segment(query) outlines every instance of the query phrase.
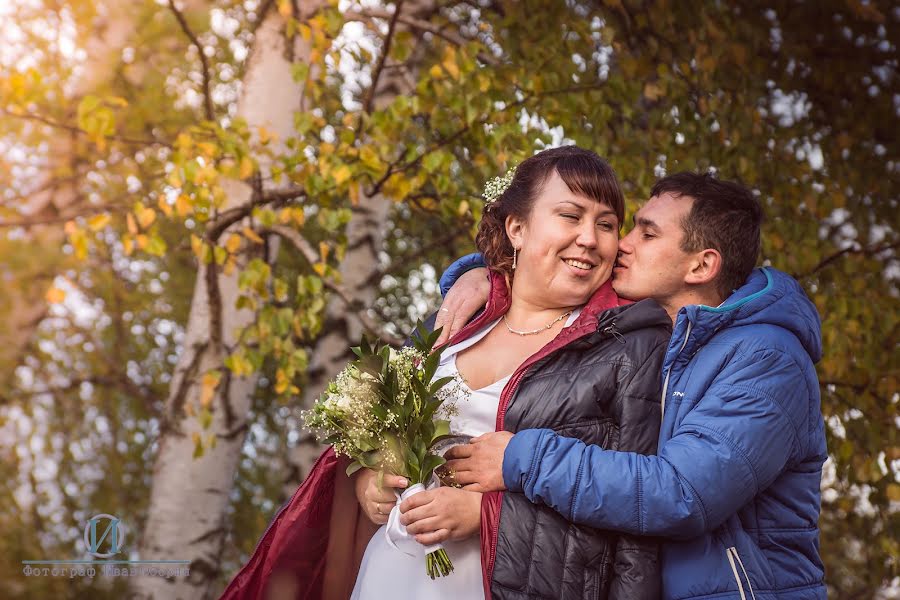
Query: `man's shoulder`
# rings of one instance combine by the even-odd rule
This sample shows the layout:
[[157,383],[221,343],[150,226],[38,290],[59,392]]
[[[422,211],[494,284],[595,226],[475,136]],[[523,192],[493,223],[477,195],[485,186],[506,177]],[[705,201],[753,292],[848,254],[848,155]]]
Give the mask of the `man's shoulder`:
[[799,340],[792,332],[777,325],[762,323],[735,325],[723,328],[710,338],[703,346],[702,350],[705,354],[714,353],[724,353],[737,360],[764,352],[782,353],[794,359],[804,362],[812,362]]

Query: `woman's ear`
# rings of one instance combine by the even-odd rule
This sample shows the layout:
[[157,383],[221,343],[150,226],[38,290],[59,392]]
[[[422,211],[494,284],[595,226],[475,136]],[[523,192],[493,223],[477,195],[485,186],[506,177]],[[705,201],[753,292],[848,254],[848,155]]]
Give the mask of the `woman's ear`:
[[506,233],[513,247],[520,251],[523,246],[526,229],[526,222],[518,217],[512,215],[508,215],[505,222],[505,227]]

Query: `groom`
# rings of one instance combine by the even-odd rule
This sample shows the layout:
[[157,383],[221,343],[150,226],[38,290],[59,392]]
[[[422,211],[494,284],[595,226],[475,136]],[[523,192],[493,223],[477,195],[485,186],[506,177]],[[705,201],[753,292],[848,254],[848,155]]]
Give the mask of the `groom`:
[[[818,551],[821,468],[827,456],[815,364],[821,355],[819,314],[795,280],[771,268],[753,269],[760,249],[761,206],[752,193],[738,184],[695,173],[680,173],[658,180],[647,203],[635,214],[633,230],[622,239],[613,285],[620,296],[633,299],[653,298],[667,310],[675,326],[663,366],[661,398],[663,417],[657,457],[606,450],[545,430],[489,433],[454,451],[448,466],[457,483],[479,492],[509,490],[554,508],[572,521],[631,534],[662,536],[663,598],[824,599],[823,567]],[[451,333],[463,325],[488,294],[483,268],[465,273],[448,294],[437,323]],[[444,276],[452,279],[480,264],[477,254],[460,260]]]

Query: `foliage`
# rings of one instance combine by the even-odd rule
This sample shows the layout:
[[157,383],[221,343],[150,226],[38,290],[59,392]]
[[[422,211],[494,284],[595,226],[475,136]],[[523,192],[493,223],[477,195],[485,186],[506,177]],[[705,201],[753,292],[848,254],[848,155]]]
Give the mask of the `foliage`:
[[[433,273],[471,246],[483,183],[543,146],[570,140],[608,157],[623,182],[632,212],[660,173],[711,168],[756,188],[768,209],[763,259],[799,277],[822,314],[826,355],[819,368],[832,457],[823,493],[822,548],[833,598],[872,596],[898,573],[898,411],[898,233],[897,48],[900,13],[886,1],[680,3],[627,1],[447,2],[406,29],[392,27],[394,6],[333,5],[312,17],[295,14],[289,1],[273,5],[285,18],[285,33],[313,44],[311,61],[294,63],[294,77],[307,83],[291,139],[280,139],[233,116],[247,49],[266,3],[222,1],[210,12],[186,9],[181,16],[201,51],[169,7],[137,1],[136,28],[96,86],[71,94],[91,65],[65,47],[88,48],[97,22],[114,4],[96,2],[17,4],[14,22],[21,32],[0,75],[0,154],[3,273],[12,292],[52,302],[29,346],[13,359],[17,376],[0,391],[3,523],[3,580],[21,582],[11,597],[88,595],[59,582],[16,579],[20,559],[78,556],[78,525],[94,512],[110,512],[138,524],[144,512],[154,445],[192,290],[195,260],[239,274],[243,305],[256,311],[256,319],[218,370],[202,375],[211,391],[223,375],[263,372],[245,455],[232,496],[234,546],[248,553],[277,503],[277,449],[287,441],[327,303],[337,301],[350,210],[379,192],[395,200],[382,262],[371,267],[381,295],[367,314],[396,337],[434,304]],[[255,190],[251,205],[234,214],[221,210],[228,178],[250,181]],[[36,184],[54,189],[75,185],[74,202],[32,213],[27,205],[41,194]],[[398,71],[415,86],[383,107],[373,102],[375,88]],[[273,237],[287,228],[306,242],[273,252]],[[90,597],[117,597],[119,588],[90,583]],[[186,406],[203,424],[210,406]],[[222,233],[241,218],[246,224],[236,233]],[[214,441],[198,437],[198,454]],[[16,307],[11,294],[0,310]]]

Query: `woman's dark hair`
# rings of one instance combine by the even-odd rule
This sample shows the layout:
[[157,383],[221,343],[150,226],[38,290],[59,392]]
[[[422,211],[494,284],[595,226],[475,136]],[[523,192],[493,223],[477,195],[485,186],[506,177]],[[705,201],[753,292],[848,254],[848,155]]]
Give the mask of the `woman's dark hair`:
[[624,218],[624,197],[614,172],[609,164],[592,151],[574,146],[564,146],[539,152],[525,160],[517,167],[512,182],[502,195],[484,211],[476,238],[476,245],[489,269],[508,276],[512,276],[513,247],[506,233],[505,221],[511,215],[527,221],[535,200],[552,173],[557,173],[572,193],[595,200],[613,209],[621,226]]

